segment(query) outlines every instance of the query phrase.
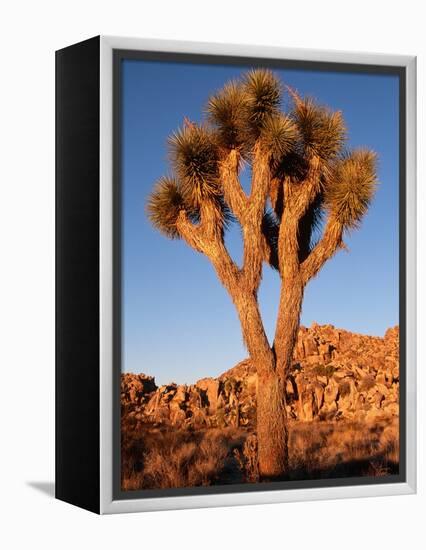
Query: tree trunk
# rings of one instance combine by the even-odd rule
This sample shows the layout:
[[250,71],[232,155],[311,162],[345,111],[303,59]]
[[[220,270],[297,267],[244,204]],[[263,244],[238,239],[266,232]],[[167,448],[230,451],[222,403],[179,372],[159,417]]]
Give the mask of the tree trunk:
[[288,471],[288,437],[284,396],[284,387],[276,373],[266,377],[258,376],[257,407],[257,427],[258,449],[258,465],[261,478],[270,480],[280,478]]
[[288,459],[287,442],[286,413],[284,399],[284,387],[281,380],[277,375],[275,358],[265,333],[260,314],[256,296],[249,294],[240,294],[234,297],[234,302],[237,308],[242,328],[244,340],[247,346],[251,359],[255,365],[258,378],[257,403],[257,428],[259,473],[263,479],[276,479],[283,476],[287,470]]
[[292,278],[290,282],[284,280],[282,285],[276,331],[274,343],[274,349],[276,360],[276,367],[277,373],[284,387],[288,373],[292,364],[294,349],[297,340],[300,323],[300,317],[304,291],[304,287],[300,277]]

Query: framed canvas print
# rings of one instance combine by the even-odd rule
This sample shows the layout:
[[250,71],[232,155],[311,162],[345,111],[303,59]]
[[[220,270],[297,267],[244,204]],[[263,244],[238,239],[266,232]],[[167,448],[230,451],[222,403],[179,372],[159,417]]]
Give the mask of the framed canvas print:
[[408,493],[416,491],[415,344],[415,57],[163,41],[97,36],[56,52],[56,258],[56,497],[98,513],[109,513]]

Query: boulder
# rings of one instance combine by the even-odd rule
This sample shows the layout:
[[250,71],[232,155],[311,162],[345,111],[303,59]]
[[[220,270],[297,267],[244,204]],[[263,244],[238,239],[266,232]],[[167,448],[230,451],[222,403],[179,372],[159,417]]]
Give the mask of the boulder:
[[217,405],[219,394],[219,387],[220,385],[218,380],[213,378],[205,378],[197,381],[196,386],[202,391],[206,394],[208,402],[209,413],[212,415],[216,414],[217,409]]
[[[300,326],[292,366],[285,383],[285,403],[289,418],[307,422],[319,419],[353,418],[359,420],[376,418],[382,416],[397,416],[399,412],[399,330],[397,326],[388,330],[383,338],[351,333],[328,325],[319,325],[315,323],[309,328]],[[202,378],[192,385],[167,384],[157,387],[154,377],[143,374],[123,373],[121,377],[121,395],[122,413],[134,422],[167,423],[181,427],[206,428],[210,426],[246,426],[254,429],[256,420],[256,398],[258,382],[256,367],[250,359],[245,359],[217,378]]]

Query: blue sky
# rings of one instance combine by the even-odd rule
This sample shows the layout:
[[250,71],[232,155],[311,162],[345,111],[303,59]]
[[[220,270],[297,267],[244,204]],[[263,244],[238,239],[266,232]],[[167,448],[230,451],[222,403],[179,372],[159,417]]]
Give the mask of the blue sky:
[[[122,67],[123,90],[122,147],[123,222],[122,243],[123,286],[122,291],[122,370],[133,372],[144,372],[155,376],[157,383],[191,383],[204,376],[216,376],[247,356],[242,341],[239,323],[231,302],[206,258],[190,249],[183,241],[170,241],[152,228],[145,214],[145,203],[155,181],[170,171],[167,158],[167,136],[181,124],[184,116],[195,121],[200,121],[209,94],[218,89],[227,81],[242,74],[247,67],[125,60]],[[279,69],[275,71],[283,81],[305,95],[312,95],[321,103],[343,111],[348,130],[350,147],[366,146],[378,152],[380,184],[373,203],[360,229],[345,237],[349,252],[340,251],[306,287],[301,323],[308,326],[314,321],[368,334],[383,335],[386,329],[398,323],[398,80],[395,76]],[[261,308],[267,334],[273,339],[279,291],[279,278],[266,266],[259,294]],[[241,254],[239,231],[235,227],[226,238],[229,249],[237,260]]]

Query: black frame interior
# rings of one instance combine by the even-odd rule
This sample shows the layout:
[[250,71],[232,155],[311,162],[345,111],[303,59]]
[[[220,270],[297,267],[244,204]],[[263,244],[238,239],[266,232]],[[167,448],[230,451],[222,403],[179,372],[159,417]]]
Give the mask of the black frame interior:
[[100,37],[96,37],[56,52],[56,220],[55,277],[56,324],[55,379],[55,497],[99,514],[100,476],[99,353],[99,183],[100,92]]

